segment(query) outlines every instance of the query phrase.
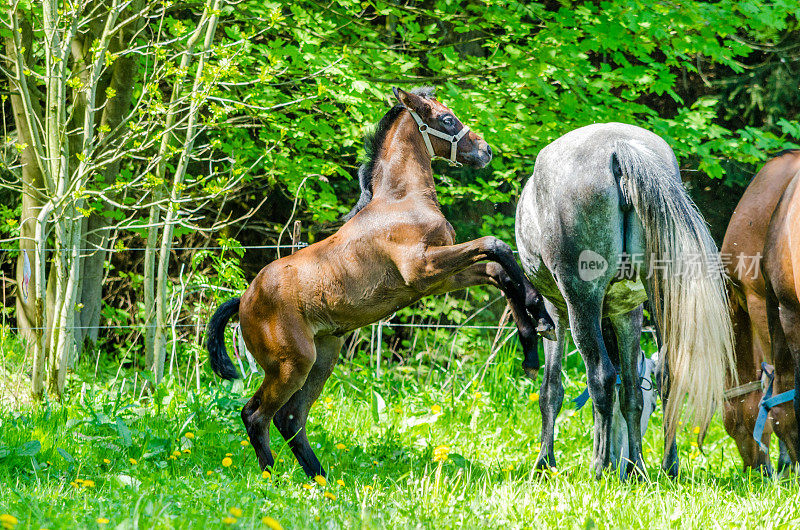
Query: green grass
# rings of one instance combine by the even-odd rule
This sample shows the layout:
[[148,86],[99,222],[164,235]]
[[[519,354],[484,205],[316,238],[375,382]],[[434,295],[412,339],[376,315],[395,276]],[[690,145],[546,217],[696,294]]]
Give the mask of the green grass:
[[[649,481],[621,483],[612,472],[600,482],[591,479],[591,406],[571,415],[568,403],[559,419],[556,447],[559,471],[542,475],[532,471],[538,448],[540,417],[535,394],[538,386],[522,378],[516,348],[506,346],[488,366],[485,355],[468,360],[457,358],[449,370],[424,371],[424,364],[392,367],[377,381],[371,369],[356,362],[339,364],[309,422],[311,442],[330,474],[325,488],[305,478],[282,439],[273,428],[272,445],[279,459],[271,479],[263,479],[239,418],[239,410],[258,383],[257,379],[231,385],[206,378],[200,391],[184,389],[185,381],[167,380],[149,399],[136,400],[129,373],[114,379],[116,367],[106,367],[95,380],[93,366],[70,380],[70,397],[62,403],[5,407],[0,413],[0,513],[17,517],[17,528],[214,528],[265,527],[261,518],[271,516],[285,528],[531,527],[586,528],[706,528],[797,527],[800,498],[795,480],[768,480],[739,472],[740,458],[718,419],[713,422],[702,455],[691,444],[694,437],[687,429],[680,434],[681,478],[672,482],[657,471],[661,449],[660,410],[656,411],[644,444]],[[585,378],[576,355],[565,366],[567,400],[580,393]],[[434,448],[447,445],[450,457],[440,464],[434,461]],[[231,453],[231,467],[222,466],[227,453]]]

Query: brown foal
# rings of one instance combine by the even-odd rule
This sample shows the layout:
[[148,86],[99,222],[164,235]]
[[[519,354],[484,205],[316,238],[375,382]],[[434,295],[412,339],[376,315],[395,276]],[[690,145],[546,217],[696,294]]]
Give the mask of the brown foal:
[[[723,412],[725,429],[734,438],[746,469],[760,469],[766,474],[772,473],[769,455],[761,450],[753,437],[754,427],[762,394],[760,382],[761,362],[774,362],[776,366],[776,393],[793,386],[793,368],[780,364],[773,352],[767,315],[769,306],[777,307],[775,301],[768,304],[765,280],[759,258],[768,252],[768,232],[771,218],[774,224],[789,222],[784,213],[778,213],[778,205],[787,187],[800,169],[800,150],[785,152],[768,161],[753,179],[740,200],[730,220],[721,249],[722,256],[730,258],[726,265],[731,291],[729,298],[735,337],[736,368],[740,385],[728,390]],[[790,417],[774,426],[780,435],[781,425],[788,429],[795,425],[793,412]],[[768,422],[761,441],[768,447],[772,429]],[[789,407],[781,406],[773,410],[773,416],[789,411]],[[783,457],[779,462],[779,468],[787,464]],[[783,363],[792,361],[789,357],[783,359]],[[796,268],[800,261],[795,261]]]
[[368,162],[358,171],[363,195],[343,226],[332,236],[264,266],[242,296],[222,304],[210,321],[207,341],[212,367],[219,376],[232,379],[238,375],[224,348],[224,324],[238,310],[243,337],[248,348],[265,372],[264,382],[242,410],[242,418],[263,470],[274,464],[269,445],[269,425],[272,420],[309,477],[326,474],[308,442],[306,424],[309,411],[332,372],[346,333],[375,322],[426,296],[488,283],[500,288],[509,300],[524,350],[526,371],[533,372],[539,368],[536,320],[545,328],[553,327],[540,298],[518,266],[508,245],[492,236],[454,245],[454,230],[442,214],[436,197],[431,158],[444,158],[481,169],[491,161],[492,150],[481,137],[464,126],[449,109],[433,98],[432,89],[393,90],[399,103],[382,118],[373,137],[367,139]]

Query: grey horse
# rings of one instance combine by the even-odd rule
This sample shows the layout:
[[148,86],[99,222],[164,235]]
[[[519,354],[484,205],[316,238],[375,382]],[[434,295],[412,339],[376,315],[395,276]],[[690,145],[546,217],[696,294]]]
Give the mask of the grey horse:
[[[665,413],[665,448],[662,467],[673,476],[678,470],[675,431],[683,409],[683,396],[687,396],[694,420],[703,434],[718,405],[722,403],[725,379],[732,366],[733,336],[721,263],[707,226],[682,185],[677,160],[667,143],[659,136],[636,126],[613,123],[591,125],[569,132],[544,148],[538,155],[532,176],[521,193],[516,220],[516,239],[523,267],[534,285],[548,300],[547,310],[557,323],[557,342],[546,341],[544,374],[540,395],[542,418],[541,450],[536,467],[555,467],[553,424],[562,404],[561,363],[564,335],[568,325],[585,363],[594,416],[593,465],[597,479],[611,463],[610,450],[612,418],[617,370],[608,350],[613,335],[621,373],[620,408],[627,424],[628,461],[625,472],[645,473],[639,425],[644,404],[637,371],[642,314],[639,306],[648,299],[663,341],[661,397]],[[524,368],[537,365],[530,359],[524,360]],[[609,324],[604,335],[603,322]]]

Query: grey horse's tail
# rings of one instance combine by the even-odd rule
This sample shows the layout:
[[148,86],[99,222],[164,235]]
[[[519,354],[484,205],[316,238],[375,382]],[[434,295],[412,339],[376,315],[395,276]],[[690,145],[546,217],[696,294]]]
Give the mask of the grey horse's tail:
[[670,394],[664,414],[669,438],[673,437],[683,409],[683,397],[687,395],[695,424],[701,427],[701,441],[717,407],[722,404],[726,375],[734,374],[733,333],[728,304],[724,272],[716,247],[703,218],[684,188],[672,163],[643,145],[619,141],[615,147],[615,157],[621,174],[620,184],[625,200],[632,205],[644,228],[645,267],[651,304],[662,334],[666,353],[660,361],[668,360],[670,375]]
[[227,353],[224,342],[224,329],[226,324],[232,315],[238,312],[240,303],[240,298],[234,298],[221,304],[210,320],[207,333],[207,347],[209,354],[210,362],[213,372],[220,377],[230,380],[238,378],[239,375],[230,358]]

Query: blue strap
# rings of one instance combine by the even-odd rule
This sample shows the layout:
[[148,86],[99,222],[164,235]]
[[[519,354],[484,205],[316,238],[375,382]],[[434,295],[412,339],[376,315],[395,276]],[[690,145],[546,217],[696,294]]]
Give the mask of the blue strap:
[[[588,386],[578,397],[577,397],[572,400],[576,406],[576,410],[580,410],[587,402],[590,398]],[[638,374],[641,381],[643,379],[646,368],[646,359],[644,353],[641,351],[638,363]],[[616,381],[616,386],[620,386],[622,382],[620,375],[618,373]],[[649,390],[653,387],[651,387],[643,390]]]
[[789,402],[793,400],[795,396],[795,390],[790,390],[772,397],[773,389],[774,375],[774,370],[770,370],[768,364],[762,362],[762,373],[766,375],[768,379],[768,383],[767,388],[759,404],[759,411],[753,432],[753,436],[760,448],[764,453],[768,453],[768,448],[762,441],[762,437],[769,411],[777,405]]
[[[572,400],[576,406],[575,410],[579,410],[587,403],[590,398],[588,386],[578,397],[577,397]],[[621,377],[617,374],[616,384],[617,386],[621,385]]]

